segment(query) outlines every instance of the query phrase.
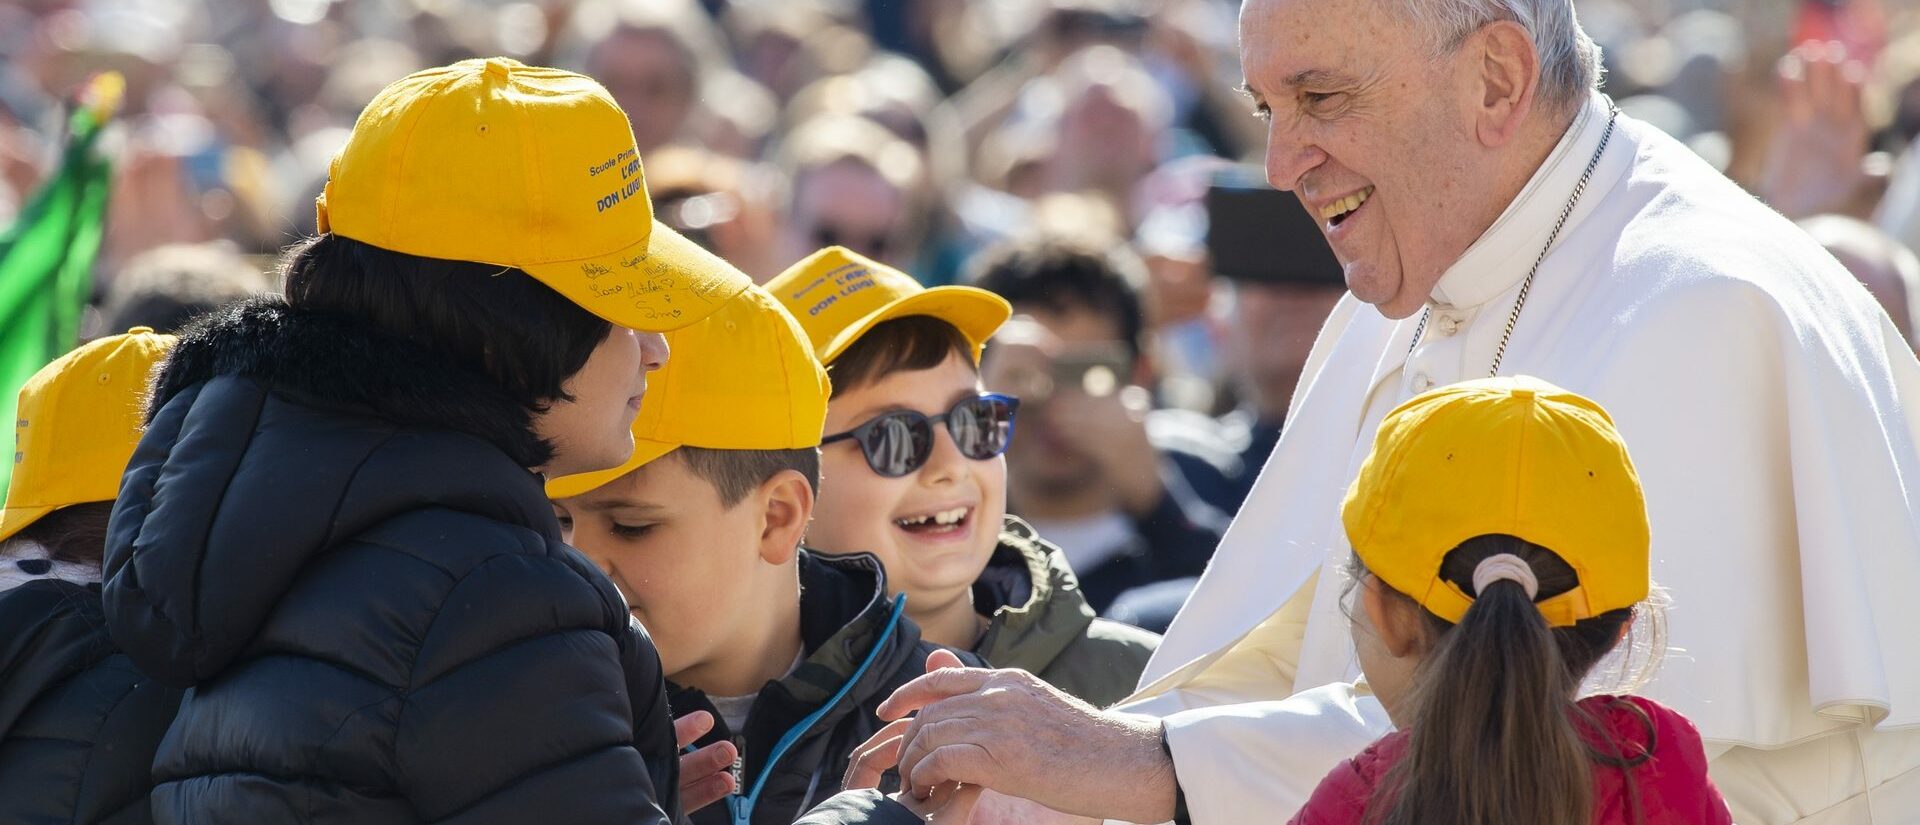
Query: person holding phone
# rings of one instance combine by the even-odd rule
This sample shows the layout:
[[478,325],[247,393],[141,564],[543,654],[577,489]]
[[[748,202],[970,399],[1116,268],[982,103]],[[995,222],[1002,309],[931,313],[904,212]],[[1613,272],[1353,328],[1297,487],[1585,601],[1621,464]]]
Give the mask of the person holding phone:
[[1147,424],[1152,398],[1143,385],[1149,381],[1137,277],[1129,277],[1139,261],[1062,239],[1045,238],[1011,243],[988,251],[975,263],[976,285],[1006,298],[1020,317],[1002,332],[982,366],[987,387],[1021,396],[1029,409],[1021,439],[1009,448],[1008,506],[1063,548],[1094,608],[1104,611],[1127,590],[1200,575],[1212,553],[1227,516],[1196,496],[1171,445],[1161,445]]
[[1229,334],[1233,378],[1242,403],[1220,422],[1230,432],[1244,434],[1238,462],[1228,478],[1223,507],[1237,513],[1277,443],[1318,332],[1346,291],[1339,264],[1315,220],[1293,194],[1268,187],[1249,166],[1221,172],[1205,196],[1208,219],[1207,250],[1212,272],[1232,284],[1234,299]]

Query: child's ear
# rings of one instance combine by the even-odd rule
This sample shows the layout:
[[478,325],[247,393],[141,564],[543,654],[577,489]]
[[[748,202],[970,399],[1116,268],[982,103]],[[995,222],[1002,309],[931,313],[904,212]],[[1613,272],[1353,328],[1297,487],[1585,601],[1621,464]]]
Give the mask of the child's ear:
[[1418,654],[1422,639],[1419,611],[1412,604],[1393,592],[1376,576],[1368,575],[1361,586],[1361,601],[1370,623],[1386,651],[1396,659]]
[[814,492],[812,486],[801,473],[791,470],[783,470],[762,484],[758,497],[764,502],[763,532],[761,537],[760,556],[770,564],[785,564],[793,559],[804,536],[814,504]]

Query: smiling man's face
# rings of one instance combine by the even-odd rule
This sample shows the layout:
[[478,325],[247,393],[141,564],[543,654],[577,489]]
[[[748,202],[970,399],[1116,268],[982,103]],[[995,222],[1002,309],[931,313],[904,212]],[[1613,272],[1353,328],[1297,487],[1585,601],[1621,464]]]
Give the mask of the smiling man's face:
[[1418,24],[1388,9],[1384,0],[1247,0],[1240,19],[1240,55],[1248,94],[1269,125],[1265,169],[1273,187],[1294,191],[1317,218],[1343,266],[1348,289],[1392,319],[1409,317],[1423,305],[1442,274],[1484,231],[1505,205],[1494,191],[1497,176],[1486,174],[1489,150],[1476,137],[1475,110],[1484,91],[1473,48],[1435,58],[1435,43]]

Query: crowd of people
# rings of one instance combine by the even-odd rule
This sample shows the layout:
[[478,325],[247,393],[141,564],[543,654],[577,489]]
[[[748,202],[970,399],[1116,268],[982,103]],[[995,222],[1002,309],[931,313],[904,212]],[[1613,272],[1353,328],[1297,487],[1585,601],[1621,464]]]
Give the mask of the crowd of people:
[[[1897,638],[1901,583],[1920,584],[1920,518],[1912,503],[1920,275],[1920,8],[1872,0],[1433,0],[1442,21],[1368,7],[1331,23],[1326,0],[385,0],[29,0],[0,4],[0,227],[50,179],[74,90],[106,69],[126,77],[126,106],[103,148],[116,164],[80,343],[22,388],[0,558],[0,818],[10,821],[595,822],[1220,822],[1920,822],[1919,650]],[[1419,53],[1426,26],[1461,26],[1430,59],[1476,67],[1399,97],[1285,61]],[[1473,98],[1472,126],[1370,142],[1319,124],[1448,106]],[[1731,543],[1767,558],[1717,623],[1698,613]],[[1634,657],[1664,676],[1583,694]]]

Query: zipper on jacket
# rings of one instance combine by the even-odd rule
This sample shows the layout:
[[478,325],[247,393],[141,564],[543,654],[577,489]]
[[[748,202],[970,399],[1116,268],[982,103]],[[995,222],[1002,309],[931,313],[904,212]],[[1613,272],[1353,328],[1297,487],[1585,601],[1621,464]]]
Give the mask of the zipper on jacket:
[[[856,683],[870,670],[897,627],[903,614],[907,596],[903,593],[895,597],[888,622],[878,640],[870,649],[861,663],[839,689],[826,703],[791,727],[776,743],[751,790],[745,794],[730,794],[726,800],[733,825],[750,825],[752,813],[761,793],[782,757],[790,751],[804,733],[823,718],[849,694]],[[736,773],[736,788],[745,787],[738,782],[740,775]],[[745,750],[743,746],[740,750],[743,765]]]

